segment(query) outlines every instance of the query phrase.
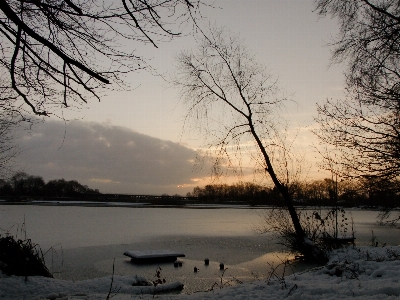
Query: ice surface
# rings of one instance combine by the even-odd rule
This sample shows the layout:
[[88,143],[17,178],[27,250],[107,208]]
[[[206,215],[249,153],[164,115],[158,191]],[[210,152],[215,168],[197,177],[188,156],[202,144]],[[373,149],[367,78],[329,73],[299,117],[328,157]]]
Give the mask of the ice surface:
[[[219,289],[220,285],[208,292],[195,293],[190,295],[180,294],[157,295],[157,299],[186,299],[190,300],[211,299],[223,300],[228,299],[275,299],[372,299],[397,299],[400,295],[400,247],[394,246],[381,248],[375,247],[346,248],[336,251],[330,256],[330,260],[327,265],[311,269],[307,271],[284,277],[277,276],[268,280],[262,280]],[[40,299],[54,297],[61,299],[85,299],[90,300],[105,299],[108,294],[112,276],[75,282],[41,277],[30,277],[26,280],[22,277],[0,275],[0,299]],[[155,293],[165,292],[165,289],[177,287],[178,283],[156,286],[131,286],[135,278],[132,274],[131,276],[114,276],[113,291],[113,299],[132,299],[132,296],[140,296],[140,299],[152,299]]]

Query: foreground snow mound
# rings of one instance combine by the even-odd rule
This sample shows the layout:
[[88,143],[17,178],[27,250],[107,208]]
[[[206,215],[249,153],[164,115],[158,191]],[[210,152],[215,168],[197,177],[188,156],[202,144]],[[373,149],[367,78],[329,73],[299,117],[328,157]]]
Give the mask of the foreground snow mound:
[[[192,300],[205,299],[216,299],[220,300],[237,299],[350,299],[397,299],[400,295],[400,247],[377,248],[373,247],[364,247],[362,248],[349,248],[338,250],[331,254],[330,259],[327,265],[285,277],[281,274],[273,273],[270,280],[264,280],[221,289],[215,289],[209,292],[195,293],[191,295],[179,294],[157,295],[156,299],[188,299]],[[0,279],[0,299],[38,299],[89,300],[106,299],[110,288],[111,276],[107,277],[75,282],[39,277],[28,277],[27,281],[22,277],[2,275]],[[113,300],[122,300],[135,298],[142,299],[152,299],[156,293],[163,293],[170,289],[175,289],[179,287],[179,283],[157,285],[157,287],[144,285],[143,278],[128,276],[114,276],[113,289],[111,295]],[[131,286],[134,282],[141,286]]]
[[[10,276],[6,278],[3,274],[3,278],[0,278],[0,299],[94,299],[105,299],[110,291],[111,277],[106,277],[80,281],[76,282],[54,279],[38,276],[28,277],[25,282],[25,277]],[[143,278],[136,276],[119,276],[115,275],[113,279],[113,283],[110,295],[115,297],[112,299],[124,298],[123,296],[141,295],[148,294],[152,295],[169,292],[173,290],[181,290],[184,286],[178,282],[155,286],[148,284],[144,284]],[[116,298],[115,295],[121,296]]]

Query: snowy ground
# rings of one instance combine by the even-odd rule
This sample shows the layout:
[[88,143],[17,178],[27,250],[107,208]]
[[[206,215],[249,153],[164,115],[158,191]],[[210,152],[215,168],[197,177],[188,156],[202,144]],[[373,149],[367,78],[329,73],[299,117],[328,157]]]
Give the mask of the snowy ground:
[[[150,299],[154,298],[163,299],[188,299],[192,300],[205,299],[216,299],[220,300],[229,299],[267,299],[345,299],[349,298],[370,299],[397,299],[400,295],[400,247],[361,247],[359,248],[346,248],[333,253],[327,265],[285,277],[282,277],[281,271],[272,274],[271,279],[265,279],[251,283],[246,283],[228,287],[222,281],[223,289],[216,285],[213,290],[206,292],[200,292],[189,295],[181,294],[161,294],[153,295],[169,287],[176,287],[178,283],[168,283],[157,286],[132,286],[133,281],[139,281],[133,276],[114,276],[113,280],[112,299]],[[25,277],[6,276],[1,274],[0,283],[0,299],[83,299],[88,300],[106,299],[110,289],[111,276],[107,277],[76,282],[38,277],[30,277],[25,281]]]

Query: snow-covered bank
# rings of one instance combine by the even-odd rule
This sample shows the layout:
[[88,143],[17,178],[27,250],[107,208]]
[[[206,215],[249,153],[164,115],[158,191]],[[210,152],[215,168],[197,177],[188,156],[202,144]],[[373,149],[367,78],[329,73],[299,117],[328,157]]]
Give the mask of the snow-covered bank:
[[[178,294],[156,295],[160,299],[188,299],[192,300],[205,299],[216,299],[220,300],[229,299],[267,299],[339,299],[353,298],[366,299],[397,299],[400,295],[400,247],[362,247],[354,249],[350,248],[342,249],[332,254],[329,263],[323,267],[315,268],[308,271],[288,276],[282,279],[279,273],[268,281],[265,279],[251,283],[247,283],[221,289],[217,287],[212,291],[195,293],[190,295]],[[106,299],[111,284],[111,276],[107,277],[76,282],[38,277],[28,277],[27,281],[22,277],[8,276],[3,275],[0,279],[0,299],[7,299],[91,299]],[[114,276],[112,299],[153,299],[154,287],[132,286],[134,276]]]

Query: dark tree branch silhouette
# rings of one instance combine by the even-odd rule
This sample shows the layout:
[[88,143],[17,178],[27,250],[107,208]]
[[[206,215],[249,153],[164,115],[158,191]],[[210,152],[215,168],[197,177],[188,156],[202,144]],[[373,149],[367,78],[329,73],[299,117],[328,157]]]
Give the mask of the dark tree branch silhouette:
[[24,116],[31,114],[46,116],[54,113],[55,108],[81,105],[93,97],[99,100],[102,88],[111,83],[121,88],[124,84],[123,78],[127,73],[147,67],[146,62],[135,54],[134,48],[141,44],[149,44],[157,48],[157,42],[168,39],[180,34],[180,26],[193,19],[200,5],[199,0],[123,0],[115,2],[96,0],[1,0],[0,5],[0,69],[2,74],[0,86],[1,100],[1,109],[15,111]]
[[[335,102],[330,100],[323,105],[317,107],[319,115],[316,121],[320,124],[319,129],[313,132],[319,137],[321,142],[334,146],[330,153],[321,153],[324,157],[327,164],[327,169],[333,170],[328,163],[332,163],[333,156],[335,161],[333,163],[340,165],[340,169],[335,169],[335,173],[339,173],[342,177],[353,177],[372,176],[390,179],[397,178],[400,174],[400,128],[398,112],[386,110],[379,106],[373,105],[358,105],[349,100],[344,100]],[[335,156],[330,155],[334,152]]]
[[338,19],[340,30],[338,37],[331,45],[334,49],[332,58],[333,62],[347,64],[346,75],[346,99],[339,102],[329,101],[318,107],[319,116],[317,120],[321,127],[316,132],[323,142],[331,145],[339,153],[337,163],[342,165],[342,176],[361,176],[365,175],[394,178],[400,175],[400,77],[400,1],[385,0],[316,0],[316,11],[323,16],[329,15]]

